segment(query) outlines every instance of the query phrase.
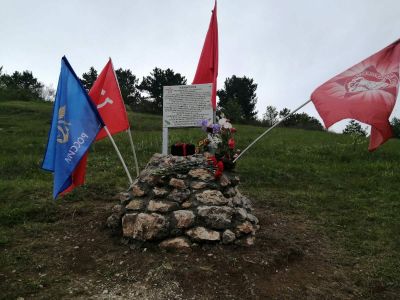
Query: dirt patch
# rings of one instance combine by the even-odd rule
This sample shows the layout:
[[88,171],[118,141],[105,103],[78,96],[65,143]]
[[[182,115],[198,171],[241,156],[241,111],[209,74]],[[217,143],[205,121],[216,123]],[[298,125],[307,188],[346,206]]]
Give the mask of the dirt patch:
[[[313,230],[313,225],[297,215],[293,216],[282,215],[261,202],[255,203],[255,215],[259,217],[261,227],[257,234],[255,246],[249,248],[226,246],[215,246],[207,245],[196,248],[190,253],[182,254],[164,252],[155,247],[138,249],[122,244],[119,237],[111,235],[105,226],[105,222],[114,203],[95,200],[94,204],[66,203],[61,206],[58,221],[47,226],[33,237],[26,229],[16,229],[14,242],[2,248],[3,256],[8,258],[0,271],[0,290],[3,298],[18,297],[48,299],[61,297],[79,299],[247,299],[297,299],[301,298],[314,299],[347,299],[359,297],[358,291],[349,277],[352,272],[336,262],[336,254],[325,238]],[[17,259],[15,253],[19,253],[24,263]]]

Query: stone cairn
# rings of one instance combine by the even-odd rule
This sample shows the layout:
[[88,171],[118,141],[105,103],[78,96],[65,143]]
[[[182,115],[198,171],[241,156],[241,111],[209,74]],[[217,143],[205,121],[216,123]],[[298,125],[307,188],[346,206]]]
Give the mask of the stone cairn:
[[239,177],[229,172],[224,172],[220,178],[215,179],[212,168],[206,158],[200,154],[184,157],[168,155],[154,154],[145,168],[140,175],[130,187],[128,192],[119,194],[121,203],[114,206],[111,215],[107,220],[107,226],[115,232],[122,233],[124,239],[132,243],[142,245],[148,242],[156,242],[161,248],[173,250],[189,250],[194,246],[205,243],[217,243],[250,246],[254,244],[256,230],[259,228],[258,220],[252,213],[252,205],[249,199],[242,195],[238,189]]

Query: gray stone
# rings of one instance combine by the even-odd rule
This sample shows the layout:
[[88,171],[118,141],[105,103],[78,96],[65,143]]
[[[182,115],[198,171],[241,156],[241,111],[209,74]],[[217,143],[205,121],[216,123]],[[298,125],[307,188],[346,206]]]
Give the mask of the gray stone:
[[145,192],[138,184],[133,184],[130,188],[131,192],[134,197],[141,197],[145,196],[146,193]]
[[252,214],[248,213],[247,215],[247,219],[252,223],[256,225],[260,222],[259,221],[257,217],[256,217]]
[[231,225],[232,217],[234,210],[231,208],[227,206],[202,206],[198,207],[198,214],[204,221],[207,225],[213,228],[218,229],[224,229],[230,226]]
[[165,240],[159,244],[159,247],[164,249],[169,250],[180,252],[190,252],[191,250],[191,248],[190,243],[188,239],[184,237],[175,237],[177,238],[173,238]]
[[239,221],[243,221],[246,220],[247,216],[248,216],[247,212],[244,208],[238,207],[236,207],[235,210],[235,216]]
[[234,240],[235,242],[236,237],[234,233],[230,230],[228,229],[224,231],[222,235],[222,243],[225,244],[229,244],[233,242]]
[[237,186],[240,182],[240,178],[237,176],[232,176],[230,179],[231,183],[233,186]]
[[228,177],[224,174],[220,177],[219,182],[221,183],[219,184],[223,187],[226,187],[231,184],[231,183]]
[[147,207],[147,210],[154,212],[163,212],[163,213],[174,210],[179,208],[179,206],[176,202],[166,201],[162,201],[150,200]]
[[118,204],[114,206],[113,205],[112,212],[112,213],[120,217],[124,214],[125,210],[123,205]]
[[126,237],[130,237],[141,241],[152,240],[164,237],[166,235],[168,226],[169,225],[166,219],[161,215],[154,213],[150,214],[142,213],[137,214],[127,214],[122,218],[123,235]]
[[135,199],[136,200],[131,200],[126,206],[125,208],[128,210],[142,210],[144,207],[144,202],[143,200],[139,200]]
[[206,182],[198,181],[193,181],[190,186],[192,189],[196,189],[197,190],[205,188],[207,185],[207,183]]
[[184,180],[175,178],[171,178],[169,182],[169,185],[177,189],[181,189],[179,190],[185,189],[187,188],[185,183]]
[[195,220],[195,216],[193,212],[189,210],[177,210],[179,211],[174,211],[172,214],[172,216],[175,222],[175,226],[178,228],[187,228],[193,225]]
[[189,201],[185,201],[187,202],[184,202],[181,204],[182,208],[186,208],[184,209],[192,207],[192,203]]
[[223,196],[223,195],[220,191],[214,190],[206,190],[201,193],[197,194],[196,193],[196,198],[200,203],[210,205],[224,205],[228,203],[228,199]]
[[197,227],[186,231],[186,235],[187,235],[192,239],[195,241],[199,242],[204,241],[219,241],[220,239],[220,232],[212,230],[202,227]]
[[119,199],[121,204],[126,205],[124,204],[128,203],[131,198],[131,195],[129,193],[125,192],[122,192],[118,194],[118,199]]
[[162,188],[154,187],[152,191],[153,191],[154,197],[158,198],[162,198],[166,196],[168,193],[168,191],[166,189]]
[[227,198],[233,197],[237,194],[236,189],[232,187],[227,188],[225,191],[224,189],[224,193],[223,193],[225,197],[229,197]]
[[211,180],[215,177],[211,174],[211,172],[206,169],[198,168],[200,169],[194,169],[190,170],[188,174],[193,178],[202,180],[206,181]]
[[116,215],[117,214],[112,214],[112,215],[108,217],[106,223],[108,228],[112,229],[116,229],[120,227],[121,225],[121,220],[120,216]]
[[249,221],[246,221],[236,226],[236,228],[235,232],[237,236],[240,236],[244,234],[248,234],[253,233],[255,232],[255,228],[253,226]]
[[190,190],[186,189],[183,190],[175,189],[166,197],[170,200],[175,201],[180,203],[188,199],[190,195]]

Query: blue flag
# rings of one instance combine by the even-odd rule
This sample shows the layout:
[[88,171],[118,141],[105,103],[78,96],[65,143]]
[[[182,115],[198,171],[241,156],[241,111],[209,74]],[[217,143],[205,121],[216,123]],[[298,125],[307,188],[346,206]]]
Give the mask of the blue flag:
[[96,137],[98,133],[104,124],[96,108],[92,103],[86,91],[67,60],[64,55],[61,64],[61,71],[58,84],[55,101],[53,108],[53,114],[45,156],[42,165],[42,169],[50,171],[54,173],[54,178],[53,197],[55,198],[72,185],[72,174]]

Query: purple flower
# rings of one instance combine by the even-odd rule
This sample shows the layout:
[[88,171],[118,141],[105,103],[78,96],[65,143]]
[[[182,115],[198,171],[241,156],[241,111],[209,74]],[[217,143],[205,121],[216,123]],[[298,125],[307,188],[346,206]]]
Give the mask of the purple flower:
[[218,124],[213,124],[212,129],[213,129],[213,133],[215,134],[220,132],[221,128],[222,127]]

